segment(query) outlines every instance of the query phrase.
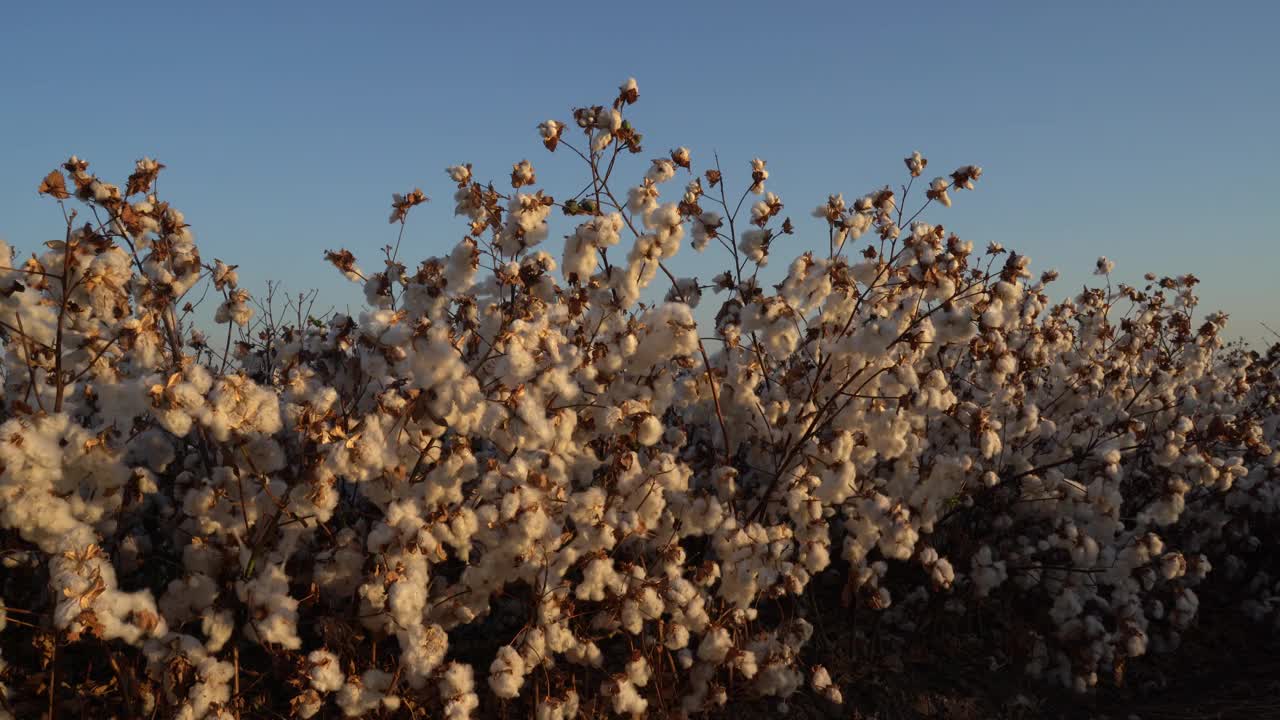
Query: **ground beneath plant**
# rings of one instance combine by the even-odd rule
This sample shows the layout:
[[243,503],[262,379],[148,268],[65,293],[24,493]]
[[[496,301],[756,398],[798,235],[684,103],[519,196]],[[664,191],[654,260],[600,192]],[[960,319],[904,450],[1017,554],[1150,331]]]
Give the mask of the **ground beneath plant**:
[[[1086,696],[1047,688],[1024,677],[1020,668],[992,668],[977,639],[964,643],[938,637],[904,645],[899,652],[886,652],[873,641],[849,641],[848,632],[819,627],[815,640],[829,659],[823,664],[850,679],[843,707],[838,707],[799,692],[787,708],[787,716],[800,720],[839,718],[850,720],[983,720],[1001,718],[1012,720],[1052,719],[1069,720],[1255,720],[1280,719],[1280,634],[1225,611],[1203,616],[1200,624],[1188,630],[1178,653],[1144,658],[1129,669],[1120,686],[1106,686]],[[780,717],[777,704],[743,702],[729,707],[724,716],[742,720]]]

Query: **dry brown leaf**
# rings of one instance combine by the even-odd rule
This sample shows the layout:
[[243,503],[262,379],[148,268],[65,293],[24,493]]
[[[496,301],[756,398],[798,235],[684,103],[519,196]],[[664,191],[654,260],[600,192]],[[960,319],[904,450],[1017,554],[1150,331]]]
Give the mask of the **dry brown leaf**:
[[67,190],[64,176],[56,170],[49,173],[42,181],[39,186],[38,191],[41,194],[47,194],[58,199],[66,199],[70,197],[70,193]]

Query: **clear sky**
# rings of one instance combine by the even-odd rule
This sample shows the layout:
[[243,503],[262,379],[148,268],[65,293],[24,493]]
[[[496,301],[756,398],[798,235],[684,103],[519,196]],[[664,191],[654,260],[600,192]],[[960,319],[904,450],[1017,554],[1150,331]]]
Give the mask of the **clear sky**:
[[[1279,3],[1123,2],[534,3],[314,2],[5,3],[0,17],[0,235],[25,253],[59,234],[60,213],[34,191],[40,177],[75,152],[105,178],[123,182],[136,159],[148,154],[169,165],[160,182],[163,195],[188,215],[206,256],[241,264],[241,282],[256,292],[271,277],[294,289],[317,287],[342,304],[358,297],[321,258],[325,248],[349,247],[367,267],[377,267],[377,249],[396,238],[386,221],[391,193],[421,186],[435,201],[412,215],[401,257],[409,262],[443,252],[462,236],[444,166],[471,161],[478,177],[502,180],[513,162],[528,157],[554,194],[573,195],[580,172],[571,155],[543,151],[534,126],[545,118],[570,119],[570,107],[607,102],[627,75],[638,78],[642,101],[629,113],[647,140],[628,180],[639,177],[645,159],[686,144],[697,165],[718,151],[731,181],[743,182],[752,155],[769,160],[770,184],[806,236],[789,238],[796,250],[825,244],[825,233],[807,213],[833,191],[852,197],[906,177],[901,158],[919,148],[939,175],[970,162],[986,169],[978,190],[928,217],[982,246],[992,240],[1031,256],[1034,270],[1059,268],[1058,296],[1078,290],[1100,253],[1117,261],[1116,279],[1138,283],[1145,271],[1199,275],[1203,310],[1222,309],[1232,314],[1231,337],[1265,338],[1261,322],[1280,328],[1280,154]],[[707,278],[724,264],[684,250],[679,274]],[[791,253],[775,246],[775,265]]]

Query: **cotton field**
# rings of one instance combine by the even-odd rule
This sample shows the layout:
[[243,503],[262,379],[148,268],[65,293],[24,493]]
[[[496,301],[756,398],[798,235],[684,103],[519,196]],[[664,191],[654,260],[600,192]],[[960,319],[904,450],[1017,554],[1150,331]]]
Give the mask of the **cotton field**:
[[[1023,673],[1034,686],[1091,694],[1157,654],[1176,653],[1205,596],[1267,629],[1280,623],[1280,571],[1266,555],[1280,518],[1276,355],[1223,341],[1227,317],[1198,309],[1195,276],[1153,277],[1130,286],[1108,258],[1098,258],[1094,286],[1073,293],[1012,249],[977,246],[943,222],[948,208],[983,189],[979,165],[941,171],[916,151],[859,197],[779,198],[765,158],[713,159],[641,134],[626,115],[642,94],[632,78],[603,102],[530,126],[530,154],[498,179],[460,164],[391,199],[393,235],[427,202],[453,204],[460,240],[439,257],[404,258],[398,242],[378,258],[316,248],[367,300],[359,315],[312,315],[305,300],[268,301],[238,281],[239,258],[214,259],[197,246],[188,218],[154,191],[162,162],[145,158],[117,185],[74,156],[39,180],[61,241],[0,245],[0,334],[4,350],[0,442],[0,718],[75,717],[220,718],[699,718],[751,701],[780,714],[795,706],[851,718],[857,686],[839,657],[814,646],[815,627],[871,617],[882,634],[911,633],[927,616],[976,633],[1005,673]],[[575,187],[541,187],[536,165],[547,152],[579,165]],[[719,275],[688,277],[683,257],[716,253]],[[827,236],[802,238],[790,217],[808,216]],[[619,165],[652,159],[644,173],[624,178]]]

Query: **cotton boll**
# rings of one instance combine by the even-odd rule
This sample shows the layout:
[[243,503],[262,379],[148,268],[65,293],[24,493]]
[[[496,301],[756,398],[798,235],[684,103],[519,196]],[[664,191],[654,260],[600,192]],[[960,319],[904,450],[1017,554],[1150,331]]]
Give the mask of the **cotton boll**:
[[708,211],[696,218],[692,225],[692,245],[696,252],[703,252],[708,246],[712,238],[718,236],[718,230],[723,220],[718,213]]
[[393,710],[399,706],[399,697],[387,694],[391,686],[392,675],[376,669],[365,670],[359,679],[359,683],[347,681],[337,693],[336,701],[347,717],[360,717],[381,707]]
[[766,167],[766,161],[759,158],[754,158],[751,162],[752,177],[753,183],[750,188],[753,193],[760,194],[764,192],[765,182],[769,178],[769,173]]
[[989,459],[999,453],[1002,447],[1002,443],[1000,437],[995,431],[989,429],[980,434],[979,447],[983,457]]
[[836,505],[842,504],[854,492],[857,473],[855,464],[850,462],[843,462],[830,469],[824,475],[822,482],[815,495],[823,504]]
[[219,259],[215,259],[215,264],[212,273],[212,278],[215,284],[215,289],[222,290],[224,286],[229,286],[234,289],[238,284],[238,274],[236,270],[237,266],[230,266]]
[[217,653],[231,637],[235,628],[233,614],[228,610],[217,611],[207,610],[203,614],[201,628],[206,637],[206,647],[209,652]]
[[577,717],[580,703],[578,694],[573,690],[567,690],[564,697],[545,697],[539,703],[535,712],[535,720],[572,720]]
[[1081,614],[1084,608],[1083,603],[1079,595],[1074,590],[1067,590],[1057,595],[1049,616],[1060,626],[1064,625]]
[[928,197],[933,200],[936,200],[944,206],[951,207],[951,199],[947,193],[950,183],[945,179],[940,177],[934,179],[930,184],[928,192]]
[[479,705],[479,699],[474,690],[473,669],[466,663],[450,662],[441,674],[438,683],[439,694],[444,702],[444,717],[448,720],[469,720]]
[[500,241],[500,248],[505,255],[514,256],[524,249],[541,243],[548,235],[547,219],[550,213],[551,205],[545,202],[541,192],[536,194],[516,193],[508,203],[507,218]]
[[649,683],[649,679],[652,674],[649,669],[649,661],[644,659],[644,655],[635,655],[626,666],[626,670],[627,682],[633,684],[638,688],[642,688]]
[[1174,607],[1169,615],[1169,621],[1177,628],[1186,628],[1194,620],[1199,609],[1199,597],[1189,588],[1184,588],[1175,595]]
[[298,601],[290,596],[287,577],[281,565],[269,565],[261,568],[252,580],[238,582],[236,586],[237,596],[244,602],[262,613],[263,617],[253,625],[252,630],[247,627],[245,631],[248,637],[264,644],[278,644],[287,649],[297,649],[302,645],[296,628]]
[[646,179],[655,183],[662,183],[671,179],[675,174],[675,165],[671,160],[665,159],[653,159],[651,166],[646,174]]
[[604,658],[602,652],[596,643],[587,641],[589,642],[579,642],[567,650],[566,655],[570,661],[578,664],[593,667],[600,667],[603,663]]
[[675,651],[687,647],[690,637],[689,629],[681,623],[677,622],[672,622],[667,625],[665,629],[665,634],[664,645],[667,649]]
[[401,631],[399,635],[402,652],[401,661],[407,675],[410,686],[416,688],[425,687],[435,670],[443,661],[448,648],[448,636],[440,626],[436,624],[411,626],[407,631]]
[[[20,282],[19,277],[19,273],[11,270],[0,270],[0,291],[7,291],[13,288],[15,283]],[[12,247],[7,243],[0,239],[0,266],[7,268],[14,267],[14,252]]]
[[1138,657],[1146,654],[1148,643],[1148,639],[1146,633],[1135,627],[1125,639],[1125,652],[1130,657]]
[[1160,572],[1163,578],[1167,580],[1175,579],[1185,575],[1187,568],[1187,562],[1181,553],[1175,552],[1170,552],[1161,557],[1159,563]]
[[715,627],[705,634],[698,648],[698,658],[703,661],[717,666],[723,662],[732,646],[732,640],[727,629],[720,627]]
[[524,682],[525,666],[524,660],[516,650],[510,646],[502,646],[499,650],[490,668],[488,684],[497,697],[508,699],[515,698]]
[[218,308],[215,314],[214,321],[221,324],[233,323],[242,327],[247,326],[255,311],[249,303],[250,297],[249,293],[241,288],[231,291],[228,297]]
[[664,360],[691,355],[697,352],[699,346],[696,331],[697,326],[689,307],[681,303],[667,303],[646,313],[642,318],[646,331],[629,361],[631,367],[650,367]]
[[336,692],[342,688],[345,682],[345,678],[341,670],[338,658],[327,650],[317,650],[311,652],[307,657],[308,675],[312,688],[321,693],[327,693]]
[[657,443],[661,439],[663,428],[661,421],[655,416],[648,414],[639,422],[637,429],[637,442],[645,446],[651,446]]
[[755,652],[750,650],[735,650],[730,653],[730,665],[736,673],[748,680],[754,678],[758,671],[758,658]]
[[771,239],[771,232],[761,229],[743,230],[737,248],[751,261],[761,266],[768,265],[769,243]]
[[406,571],[391,587],[387,594],[388,605],[392,619],[399,627],[412,628],[421,627],[421,620],[427,604],[426,589],[428,579],[424,570],[420,567],[409,566]]
[[626,586],[625,582],[616,572],[612,566],[612,561],[604,557],[593,559],[584,570],[582,581],[575,590],[575,596],[582,600],[600,601],[605,599],[607,593],[618,594],[622,593]]
[[629,715],[637,719],[644,715],[648,706],[648,702],[639,693],[635,686],[625,679],[610,679],[603,682],[600,690],[603,696],[611,699],[613,712],[617,715]]
[[838,686],[833,683],[829,673],[824,666],[819,665],[814,668],[810,677],[810,687],[835,705],[843,704],[843,699],[842,694]]
[[765,664],[759,671],[754,680],[753,685],[756,691],[763,695],[786,698],[792,694],[801,686],[803,679],[802,674],[785,662],[779,661]]
[[305,719],[313,717],[320,712],[323,706],[323,699],[313,690],[308,690],[294,697],[290,704],[292,712],[297,716]]
[[984,597],[1006,580],[1008,576],[1004,560],[996,561],[989,546],[984,545],[975,553],[972,563],[971,577],[979,597]]

